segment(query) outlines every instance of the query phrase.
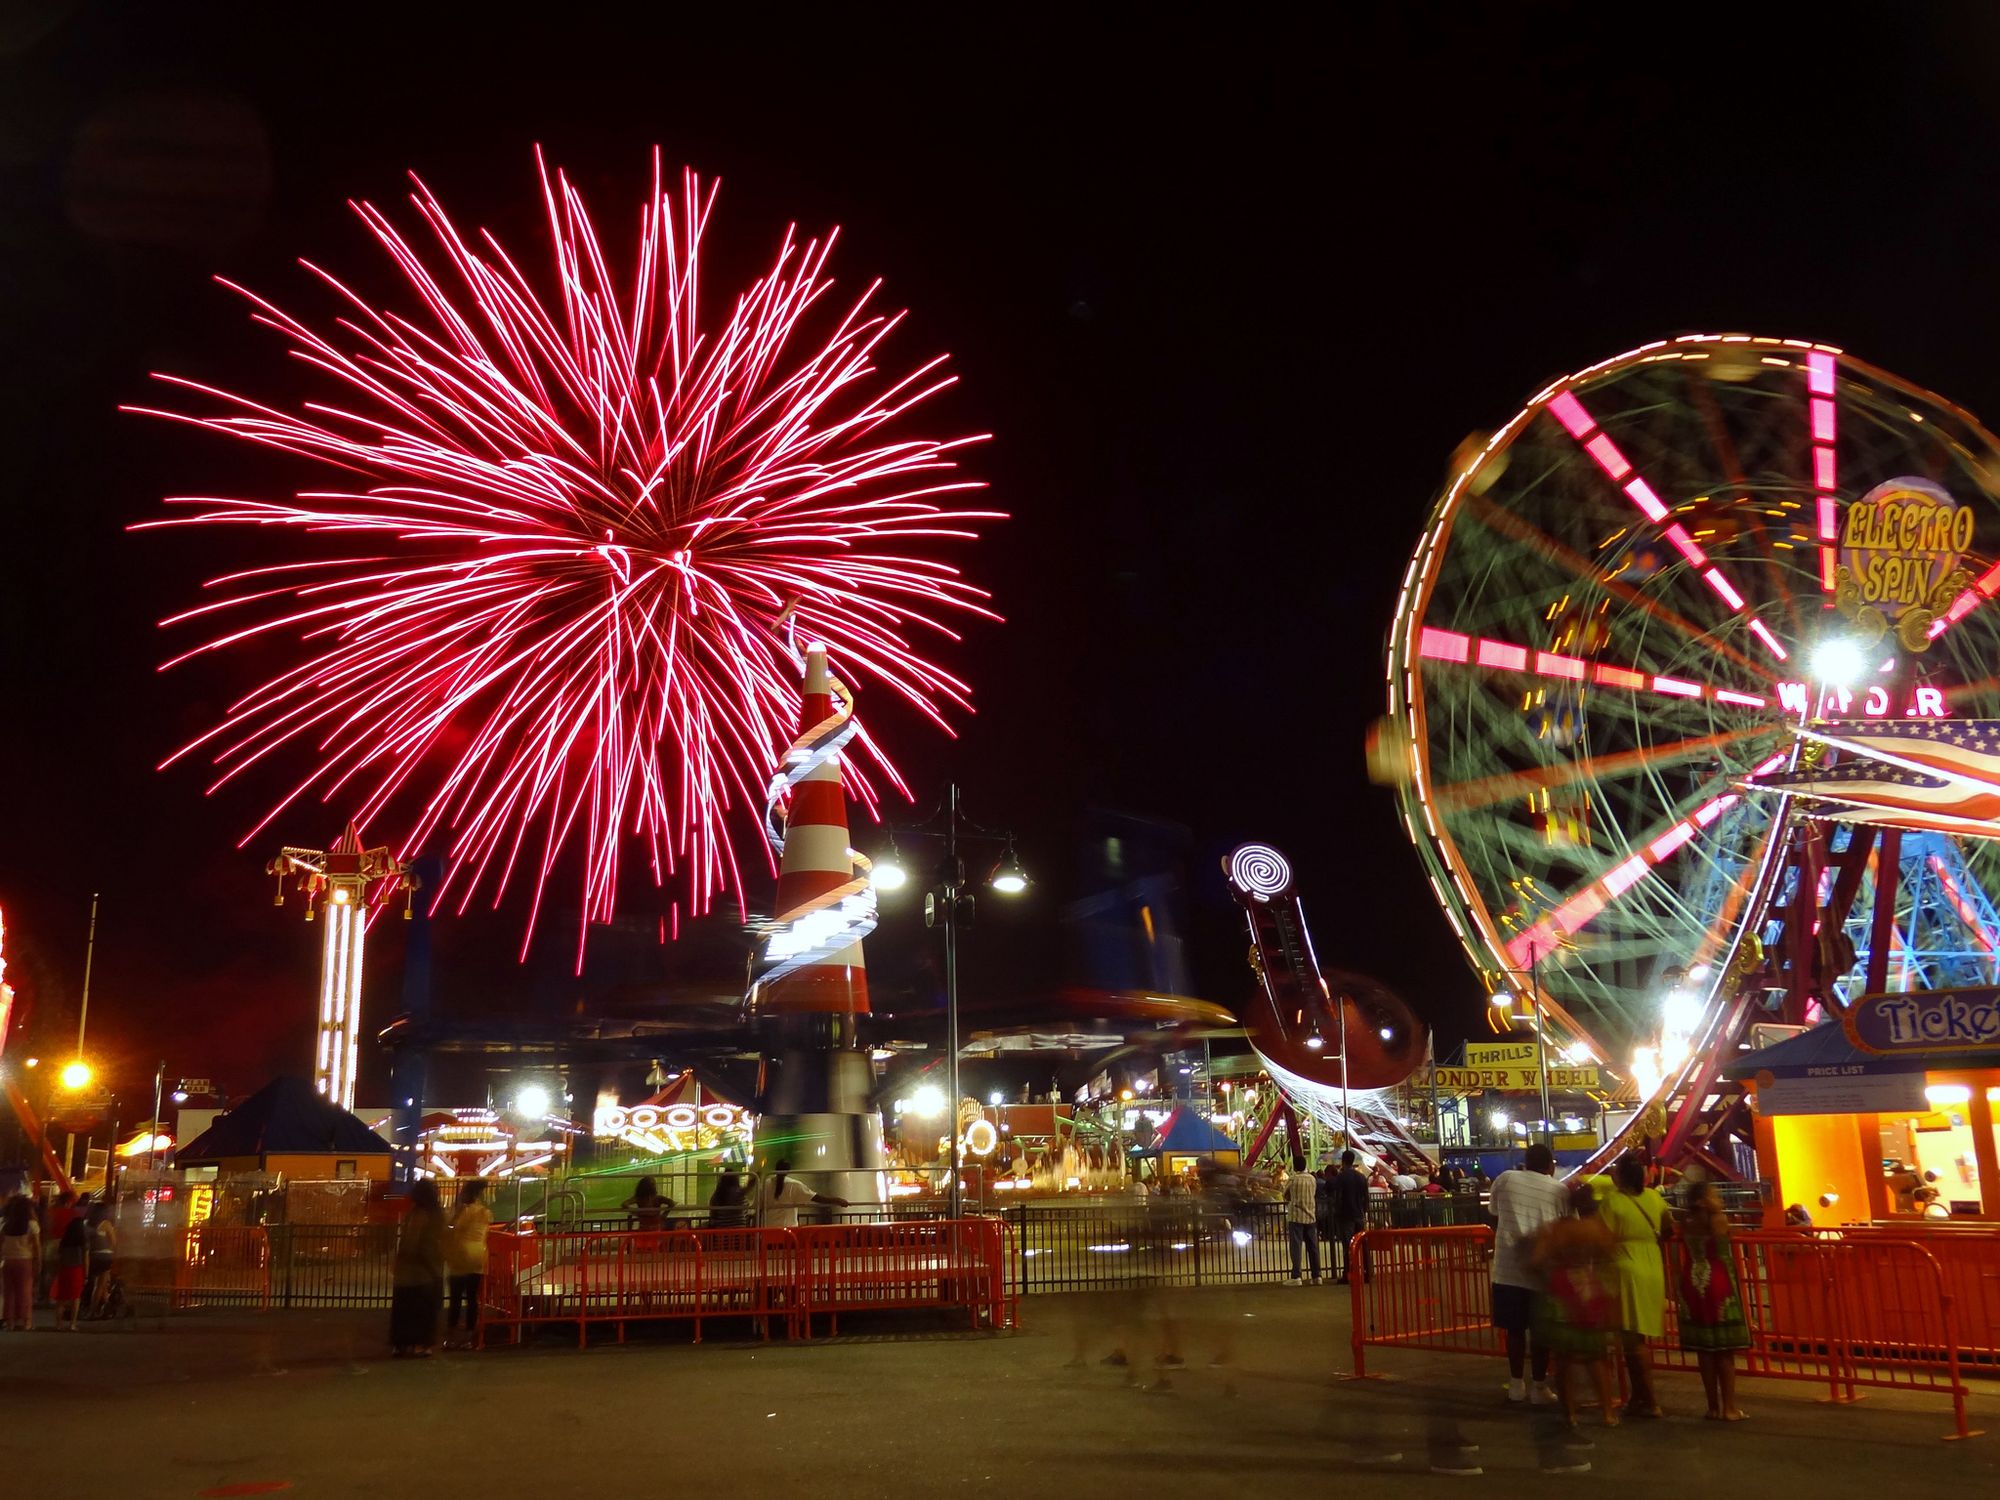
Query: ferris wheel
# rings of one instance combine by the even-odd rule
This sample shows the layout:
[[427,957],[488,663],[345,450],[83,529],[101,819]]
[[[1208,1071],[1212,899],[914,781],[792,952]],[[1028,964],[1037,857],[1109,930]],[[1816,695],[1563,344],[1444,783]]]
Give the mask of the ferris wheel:
[[[1647,1050],[1700,1036],[1780,936],[1774,914],[1806,883],[1823,903],[1851,843],[1854,886],[1830,935],[1813,922],[1831,1004],[1860,992],[1872,945],[1892,945],[1902,988],[1993,980],[2000,922],[1986,893],[2000,882],[2000,844],[1917,828],[1863,852],[1856,825],[1821,825],[1821,864],[1786,855],[1810,809],[1743,785],[1810,755],[1812,721],[2000,717],[2000,470],[2000,442],[1962,409],[1833,347],[1794,340],[1716,334],[1648,344],[1550,384],[1489,439],[1467,439],[1404,578],[1389,649],[1390,718],[1376,759],[1394,764],[1408,830],[1426,862],[1432,888],[1474,963],[1496,990],[1533,975],[1550,1038],[1570,1061],[1634,1065],[1643,1090],[1658,1086],[1662,1059]],[[1879,890],[1894,911],[1874,922],[1869,893]]]

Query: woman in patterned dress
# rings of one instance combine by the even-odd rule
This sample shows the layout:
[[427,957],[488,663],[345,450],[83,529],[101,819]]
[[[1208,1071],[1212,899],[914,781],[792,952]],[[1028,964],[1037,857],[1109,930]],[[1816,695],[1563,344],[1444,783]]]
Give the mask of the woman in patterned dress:
[[1679,1227],[1684,1248],[1676,1290],[1679,1314],[1679,1344],[1696,1353],[1707,1402],[1706,1419],[1734,1422],[1746,1417],[1736,1404],[1734,1352],[1751,1344],[1735,1282],[1727,1218],[1714,1184],[1704,1179],[1687,1182]]
[[1579,1366],[1586,1368],[1596,1388],[1603,1425],[1619,1426],[1613,1353],[1618,1307],[1610,1263],[1616,1243],[1600,1216],[1594,1190],[1586,1183],[1571,1191],[1569,1216],[1546,1225],[1537,1237],[1529,1262],[1543,1280],[1543,1294],[1535,1299],[1537,1344],[1553,1352],[1554,1388],[1568,1426],[1577,1425],[1573,1373]]

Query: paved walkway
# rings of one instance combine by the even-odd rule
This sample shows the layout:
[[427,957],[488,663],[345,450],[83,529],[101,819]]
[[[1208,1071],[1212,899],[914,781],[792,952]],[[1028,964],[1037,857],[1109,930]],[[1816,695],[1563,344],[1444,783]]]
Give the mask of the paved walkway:
[[[1988,1438],[1945,1444],[1950,1412],[1942,1398],[1885,1393],[1849,1409],[1817,1405],[1810,1387],[1745,1381],[1750,1422],[1727,1428],[1699,1421],[1700,1387],[1688,1376],[1663,1380],[1670,1419],[1599,1434],[1594,1447],[1571,1446],[1544,1413],[1504,1404],[1497,1361],[1403,1353],[1380,1354],[1389,1381],[1346,1382],[1346,1297],[1328,1288],[1031,1298],[1023,1334],[998,1337],[882,1326],[811,1346],[760,1345],[725,1335],[693,1348],[680,1330],[580,1352],[558,1331],[533,1346],[404,1363],[383,1357],[384,1314],[198,1314],[67,1334],[0,1335],[0,1409],[8,1431],[10,1489],[140,1499],[232,1495],[475,1497],[674,1493],[915,1497],[965,1492],[1051,1497],[1306,1494],[1364,1481],[1370,1499],[1468,1488],[1497,1496],[1605,1490],[1627,1497],[1743,1494],[1773,1500],[1852,1495],[1991,1495],[2000,1481],[2000,1383],[1983,1383],[1974,1407]],[[1160,1309],[1172,1311],[1187,1364],[1160,1388],[1149,1358]],[[1122,1339],[1133,1357],[1123,1369],[1100,1361]],[[1232,1363],[1207,1363],[1226,1343]]]

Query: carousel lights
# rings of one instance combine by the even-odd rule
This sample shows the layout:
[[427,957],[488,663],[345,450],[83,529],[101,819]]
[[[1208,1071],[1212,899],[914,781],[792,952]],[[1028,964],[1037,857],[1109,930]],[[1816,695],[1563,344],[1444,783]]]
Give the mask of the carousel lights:
[[901,1102],[901,1111],[922,1119],[942,1117],[946,1107],[946,1098],[943,1090],[935,1084],[927,1084],[919,1087],[909,1099]]

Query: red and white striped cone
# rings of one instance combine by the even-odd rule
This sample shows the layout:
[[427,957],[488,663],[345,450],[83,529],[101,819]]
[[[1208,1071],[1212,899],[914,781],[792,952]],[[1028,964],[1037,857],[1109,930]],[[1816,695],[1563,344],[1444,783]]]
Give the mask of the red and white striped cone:
[[[881,1114],[871,1106],[873,1075],[867,1052],[860,1050],[855,1020],[870,1011],[862,942],[857,938],[801,964],[795,958],[753,991],[753,1008],[764,1036],[764,1065],[752,1159],[761,1181],[768,1182],[784,1160],[813,1191],[864,1205],[884,1200]],[[771,930],[796,936],[815,912],[828,914],[836,892],[861,882],[851,855],[841,757],[837,749],[791,783]],[[818,751],[810,744],[816,730],[835,718],[837,703],[823,645],[806,648],[800,737],[787,755],[788,766]],[[767,949],[767,963],[782,945],[776,936]],[[861,931],[873,925],[871,900]]]
[[[841,757],[838,751],[793,784],[775,902],[774,925],[792,919],[828,893],[857,879],[851,856]],[[756,1006],[759,1014],[865,1014],[870,1010],[862,943],[856,941],[827,956],[759,987]],[[824,645],[807,647],[801,717],[802,737],[834,714],[834,705]]]

